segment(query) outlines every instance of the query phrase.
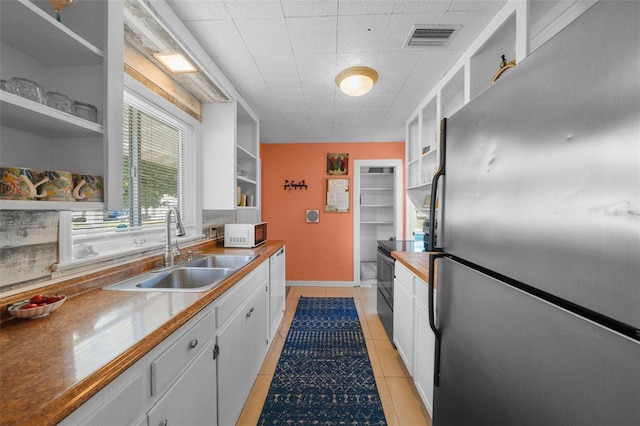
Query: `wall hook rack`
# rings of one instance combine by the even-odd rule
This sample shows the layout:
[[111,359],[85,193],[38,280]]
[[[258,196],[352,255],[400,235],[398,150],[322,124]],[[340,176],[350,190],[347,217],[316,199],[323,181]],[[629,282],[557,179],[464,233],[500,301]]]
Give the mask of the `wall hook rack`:
[[293,189],[297,190],[298,188],[303,189],[308,189],[308,187],[304,180],[301,180],[301,181],[297,183],[294,181],[285,180],[284,186],[284,190],[288,190],[290,191]]

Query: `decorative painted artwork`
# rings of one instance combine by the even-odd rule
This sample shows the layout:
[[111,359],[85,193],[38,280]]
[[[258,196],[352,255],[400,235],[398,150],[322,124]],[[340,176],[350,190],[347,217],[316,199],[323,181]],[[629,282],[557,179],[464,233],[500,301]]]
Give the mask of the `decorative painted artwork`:
[[348,175],[348,160],[349,154],[345,153],[328,153],[327,156],[327,175]]

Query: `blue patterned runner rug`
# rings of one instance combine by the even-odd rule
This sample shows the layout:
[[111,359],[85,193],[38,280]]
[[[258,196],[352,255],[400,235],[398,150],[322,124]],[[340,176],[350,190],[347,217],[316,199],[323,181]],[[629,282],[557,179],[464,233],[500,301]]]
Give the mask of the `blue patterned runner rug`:
[[386,425],[381,403],[353,298],[310,298],[302,297],[299,302],[260,417],[258,425],[321,425],[325,426],[340,425]]

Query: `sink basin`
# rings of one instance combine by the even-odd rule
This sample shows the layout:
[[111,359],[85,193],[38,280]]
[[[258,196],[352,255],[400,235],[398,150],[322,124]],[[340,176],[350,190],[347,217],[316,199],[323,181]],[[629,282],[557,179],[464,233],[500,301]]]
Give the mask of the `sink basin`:
[[102,288],[106,290],[143,291],[163,291],[186,292],[197,292],[209,290],[219,284],[226,277],[234,271],[229,268],[199,268],[181,267],[166,272],[145,274]]
[[199,258],[187,263],[186,267],[193,268],[227,268],[235,270],[240,268],[246,265],[259,256],[257,255],[228,255],[204,254],[199,256]]
[[259,255],[230,255],[204,254],[183,265],[144,274],[103,288],[105,290],[138,291],[196,292],[207,291],[219,284],[228,276],[254,260]]

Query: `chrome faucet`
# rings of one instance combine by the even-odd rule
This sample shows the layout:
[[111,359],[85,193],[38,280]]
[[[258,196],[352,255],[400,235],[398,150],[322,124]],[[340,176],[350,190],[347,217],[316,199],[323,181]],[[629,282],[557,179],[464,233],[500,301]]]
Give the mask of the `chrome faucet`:
[[[164,259],[164,267],[170,267],[174,265],[174,255],[171,242],[171,229],[170,225],[171,213],[173,212],[175,217],[176,227],[176,237],[186,235],[185,230],[181,221],[180,213],[176,207],[172,207],[167,210],[166,217],[166,235],[164,253],[163,257]],[[178,252],[177,257],[181,254]]]

